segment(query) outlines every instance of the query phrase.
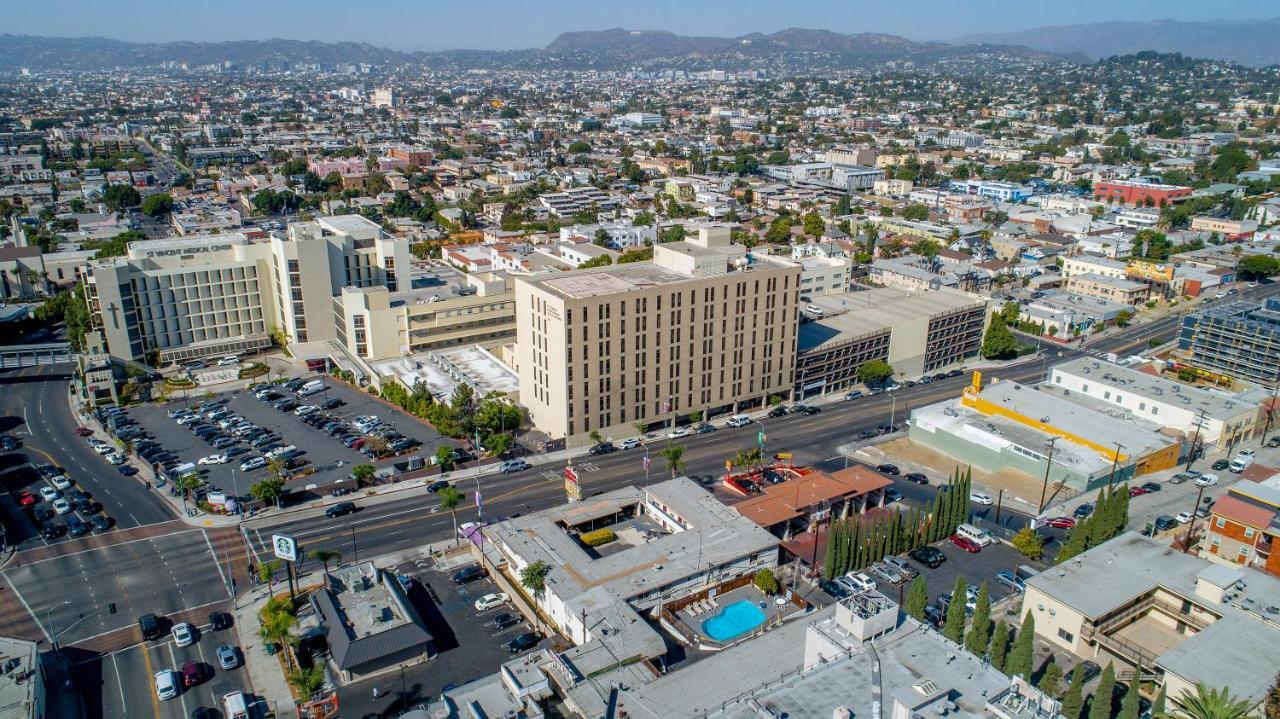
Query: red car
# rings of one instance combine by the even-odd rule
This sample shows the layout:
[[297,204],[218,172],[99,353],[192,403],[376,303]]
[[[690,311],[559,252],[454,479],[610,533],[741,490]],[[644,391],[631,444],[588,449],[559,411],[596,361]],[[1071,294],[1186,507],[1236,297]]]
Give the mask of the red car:
[[19,491],[16,496],[20,506],[24,507],[28,507],[36,504],[38,500],[32,495],[30,491],[24,489]]
[[1150,493],[1150,490],[1144,488],[1140,486],[1134,486],[1129,488],[1129,495],[1131,498],[1143,495]]
[[181,671],[182,682],[185,687],[189,687],[197,685],[205,681],[208,677],[208,673],[203,663],[193,660],[184,664]]
[[1067,529],[1073,528],[1076,523],[1075,519],[1068,517],[1055,517],[1046,520],[1045,524],[1050,527],[1056,528]]
[[93,434],[93,430],[87,427],[77,427],[76,434],[81,437],[85,437],[89,436]]
[[981,546],[972,540],[957,534],[953,534],[950,538],[951,543],[957,547],[969,553],[977,553],[981,551]]

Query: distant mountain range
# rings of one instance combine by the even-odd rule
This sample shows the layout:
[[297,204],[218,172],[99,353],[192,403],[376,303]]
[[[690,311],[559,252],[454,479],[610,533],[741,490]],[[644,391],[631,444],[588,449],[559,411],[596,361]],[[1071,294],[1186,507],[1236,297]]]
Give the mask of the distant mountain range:
[[1189,56],[1225,60],[1256,67],[1280,63],[1280,43],[1275,42],[1280,30],[1280,18],[1254,20],[1190,22],[1167,20],[1155,20],[1143,22],[1109,22],[1077,25],[1042,27],[1013,32],[972,34],[956,39],[957,43],[988,43],[1017,45],[1053,53],[1079,53],[1094,59],[1143,51],[1176,52]]
[[774,62],[786,62],[802,67],[862,67],[892,62],[933,60],[968,55],[998,55],[1056,59],[1052,54],[1025,48],[915,42],[895,35],[871,33],[847,35],[824,30],[793,28],[769,34],[755,33],[734,38],[683,36],[663,31],[636,31],[617,29],[563,33],[544,48],[507,51],[456,50],[433,52],[401,52],[363,43],[332,43],[278,39],[250,41],[135,43],[97,37],[51,38],[23,35],[0,35],[0,71],[13,71],[24,67],[36,70],[81,70],[154,66],[168,62],[201,65],[229,61],[240,65],[314,63],[329,65],[341,63],[468,65],[487,67],[542,67],[615,69],[660,62],[690,69],[716,67],[727,69]]
[[1098,23],[966,36],[952,43],[914,41],[895,35],[876,33],[843,34],[826,30],[791,28],[769,34],[755,33],[732,38],[688,36],[662,31],[614,29],[563,33],[544,48],[506,51],[457,50],[434,52],[402,52],[364,43],[337,43],[276,39],[251,41],[135,43],[97,37],[49,38],[24,35],[0,35],[0,73],[26,67],[36,70],[81,70],[148,67],[168,62],[202,65],[228,61],[240,65],[271,65],[356,63],[504,68],[617,69],[660,66],[696,69],[784,65],[794,68],[873,67],[894,63],[1001,57],[1079,61],[1149,50],[1232,61],[1255,66],[1280,63],[1280,19],[1251,21],[1186,22],[1168,21]]

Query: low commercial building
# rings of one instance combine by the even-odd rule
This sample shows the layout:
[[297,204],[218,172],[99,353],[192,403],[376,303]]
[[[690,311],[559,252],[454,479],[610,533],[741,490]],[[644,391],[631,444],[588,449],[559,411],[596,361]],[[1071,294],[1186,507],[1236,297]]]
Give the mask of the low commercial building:
[[1261,304],[1248,301],[1235,301],[1203,308],[1184,317],[1178,340],[1178,349],[1190,365],[1226,378],[1272,387],[1280,380],[1280,298],[1268,297]]
[[325,586],[310,595],[310,602],[319,620],[319,627],[327,645],[331,664],[343,683],[355,682],[378,674],[422,663],[433,657],[432,637],[423,620],[393,575],[368,562],[339,568],[325,574]]
[[1142,283],[1090,273],[1073,275],[1066,280],[1066,289],[1077,294],[1126,305],[1133,306],[1146,301],[1149,291],[1148,286]]
[[1055,387],[1095,399],[1124,412],[1179,432],[1187,439],[1196,438],[1209,451],[1225,451],[1254,437],[1260,415],[1260,396],[1233,396],[1188,385],[1126,366],[1089,357],[1080,357],[1052,366],[1050,380]]
[[[0,676],[0,717],[7,719],[41,719],[58,715],[52,711],[69,709],[66,704],[76,704],[73,692],[66,692],[55,677],[61,672],[52,667],[46,672],[45,661],[52,663],[59,661],[55,656],[43,657],[38,642],[12,637],[0,637],[0,655],[4,660],[4,672]],[[59,698],[50,702],[48,682],[55,682],[54,691]]]
[[1114,279],[1123,280],[1127,278],[1126,271],[1127,263],[1104,257],[1086,255],[1064,256],[1060,271],[1061,276],[1068,279],[1075,276],[1088,275],[1094,275]]
[[799,326],[796,349],[795,396],[799,399],[812,395],[845,390],[860,383],[857,370],[867,362],[878,359],[889,363],[900,377],[913,377],[933,372],[976,358],[980,352],[982,337],[989,319],[989,298],[949,289],[915,292],[885,288],[815,297],[809,303],[822,310],[822,316]]
[[1227,689],[1233,698],[1245,700],[1253,710],[1263,701],[1280,665],[1280,580],[1260,572],[1218,565],[1132,531],[1102,544],[1027,580],[1019,615],[1033,615],[1036,635],[1051,646],[1102,664],[1112,661],[1154,673],[1174,709],[1183,692],[1194,692],[1197,683],[1215,689]]
[[1065,291],[1051,291],[1025,305],[1021,305],[1019,320],[1043,326],[1045,332],[1064,338],[1082,333],[1096,325],[1112,323],[1124,312],[1132,313],[1133,306],[1080,295]]
[[983,388],[980,373],[975,372],[972,384],[964,389],[962,396],[911,411],[909,433],[911,441],[988,472],[1011,469],[1038,479],[1048,476],[1050,484],[1060,484],[1081,492],[1175,466],[1185,447],[1181,440],[1163,433],[1160,425],[1136,417],[1118,416],[1102,403],[1054,389],[1053,385],[1027,386],[1011,381],[995,382]]
[[1189,187],[1157,183],[1134,181],[1111,180],[1094,183],[1093,194],[1095,200],[1111,204],[1121,204],[1135,206],[1163,207],[1191,196],[1193,190]]
[[42,253],[39,247],[31,246],[6,246],[0,247],[0,300],[11,301],[48,294],[48,286],[47,273]]
[[1033,195],[1033,191],[1029,188],[1011,183],[968,179],[966,180],[950,180],[949,187],[954,192],[980,196],[1001,202],[1012,203],[1024,202]]
[[1247,240],[1252,237],[1258,229],[1259,223],[1255,220],[1239,220],[1206,216],[1196,216],[1191,219],[1190,231],[1195,232],[1206,232],[1219,235],[1223,239],[1229,241]]
[[813,469],[803,468],[774,467],[771,471],[786,479],[778,484],[766,484],[760,492],[732,505],[734,510],[780,538],[808,529],[811,522],[822,520],[829,516],[844,516],[863,513],[885,504],[885,489],[892,485],[892,480],[865,467],[855,465],[843,470],[828,473]]

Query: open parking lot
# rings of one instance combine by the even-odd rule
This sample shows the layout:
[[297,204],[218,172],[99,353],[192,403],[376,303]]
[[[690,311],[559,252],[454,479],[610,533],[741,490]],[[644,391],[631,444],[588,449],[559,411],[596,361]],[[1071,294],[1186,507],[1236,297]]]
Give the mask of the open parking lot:
[[[101,717],[158,717],[162,719],[188,719],[198,707],[217,708],[222,717],[222,695],[236,691],[245,692],[247,702],[253,701],[239,646],[236,627],[215,631],[205,623],[197,625],[198,642],[186,647],[178,647],[170,635],[91,660],[97,667],[87,667],[77,675],[98,677],[99,687],[86,687],[85,695],[101,699]],[[194,686],[186,687],[175,697],[164,701],[157,698],[154,686],[154,673],[166,669],[181,673],[188,662],[198,662],[204,680]],[[239,663],[234,669],[222,669],[217,654],[218,647],[224,645],[235,648]],[[263,716],[262,706],[253,716]]]
[[[482,596],[500,591],[488,577],[457,586],[451,577],[462,565],[445,569],[433,568],[424,563],[407,562],[390,570],[411,578],[409,597],[423,618],[433,637],[433,645],[438,654],[425,664],[406,670],[403,678],[398,674],[375,678],[343,688],[340,692],[340,702],[345,715],[364,716],[371,714],[395,717],[400,710],[439,697],[442,691],[488,675],[512,656],[506,645],[514,637],[534,630],[509,603],[478,612],[474,602]],[[515,615],[517,622],[501,629],[493,623],[502,612]],[[379,698],[373,698],[373,687],[379,687]]]
[[[288,459],[297,471],[312,471],[289,481],[290,491],[314,490],[321,493],[346,480],[353,466],[363,463],[379,464],[392,461],[388,458],[376,461],[361,453],[359,442],[350,447],[296,413],[298,407],[334,405],[332,409],[313,412],[360,434],[351,426],[356,417],[375,416],[390,434],[410,439],[414,443],[406,455],[429,457],[443,440],[432,428],[372,397],[340,383],[323,380],[325,389],[308,396],[298,397],[283,388],[274,389],[273,399],[263,401],[248,390],[217,394],[211,400],[197,399],[136,407],[130,413],[166,454],[161,456],[172,463],[195,463],[211,488],[245,496],[251,485],[269,474],[265,466],[241,470],[242,463],[277,448],[290,450]],[[210,427],[207,437],[198,436],[189,425],[181,425],[168,414],[185,409],[196,410],[208,402],[215,402],[228,413],[226,417],[206,413],[196,421]],[[227,462],[199,464],[200,459],[227,453]],[[234,417],[242,418],[241,432],[234,433],[235,425],[218,426]],[[288,399],[289,404],[277,405]]]

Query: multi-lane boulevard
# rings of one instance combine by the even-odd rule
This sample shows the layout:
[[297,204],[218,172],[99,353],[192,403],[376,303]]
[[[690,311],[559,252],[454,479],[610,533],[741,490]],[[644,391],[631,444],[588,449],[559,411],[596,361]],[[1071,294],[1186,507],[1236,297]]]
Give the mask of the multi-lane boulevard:
[[[759,421],[741,429],[723,428],[711,434],[689,436],[678,441],[685,447],[683,473],[710,486],[718,481],[726,459],[755,444],[758,431],[765,431],[767,453],[791,452],[796,463],[834,470],[848,461],[836,448],[853,441],[857,433],[891,421],[900,424],[912,408],[956,396],[970,380],[967,375],[853,401],[826,404],[823,412],[812,416],[793,415]],[[394,500],[371,502],[352,516],[328,519],[316,508],[250,522],[245,528],[245,537],[259,556],[268,557],[270,533],[289,533],[311,548],[323,547],[341,552],[344,558],[401,551],[450,538],[453,525],[451,513],[440,510],[437,498],[419,489],[398,492]],[[460,489],[468,490],[469,501],[456,508],[458,522],[530,512],[565,501],[562,466],[540,465],[520,473],[490,475],[456,481]],[[1101,358],[1110,352],[1122,356],[1143,352],[1153,340],[1164,342],[1173,339],[1180,317],[1169,315],[1097,338],[1083,348],[1045,342],[1041,353],[1015,365],[988,371],[988,377],[1025,382],[1041,380],[1051,364],[1085,354]],[[598,457],[586,457],[574,462],[586,494],[657,481],[669,476],[656,452],[665,442],[650,445],[651,469],[644,470],[642,447]],[[900,481],[894,483],[908,503],[930,501],[937,488]],[[1280,285],[1266,285],[1242,291],[1236,298],[1256,299],[1280,291]],[[1026,523],[1028,516],[1004,508],[1001,522],[1015,527]],[[477,486],[483,495],[482,511],[469,500]],[[994,508],[974,507],[978,515],[994,514]]]

